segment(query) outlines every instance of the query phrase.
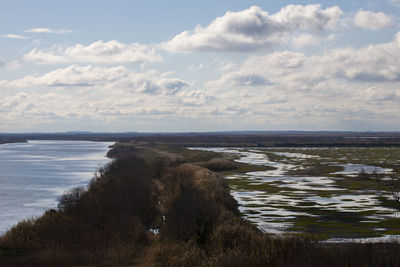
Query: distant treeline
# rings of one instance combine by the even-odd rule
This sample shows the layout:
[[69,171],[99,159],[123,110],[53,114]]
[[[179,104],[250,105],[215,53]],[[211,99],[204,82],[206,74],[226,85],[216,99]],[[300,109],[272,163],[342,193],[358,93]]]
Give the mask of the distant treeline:
[[333,146],[351,146],[355,147],[364,146],[400,146],[400,132],[326,132],[322,131],[314,132],[289,131],[275,132],[258,132],[244,131],[242,132],[217,132],[195,133],[141,133],[137,132],[119,133],[102,133],[80,132],[52,133],[40,133],[0,134],[0,142],[7,140],[38,140],[79,140],[108,141],[129,142],[129,141],[157,143],[158,142],[188,146],[236,146],[297,147],[301,146],[310,147]]
[[216,174],[207,169],[220,170],[235,168],[235,164],[218,159],[219,155],[213,152],[191,151],[165,144],[161,145],[118,143],[108,154],[114,161],[98,171],[86,189],[78,187],[64,194],[61,198],[57,209],[47,211],[40,218],[24,220],[0,237],[0,266],[241,266],[400,266],[399,243],[360,244],[322,244],[312,240],[296,236],[282,237],[265,234],[240,216],[236,202],[230,194],[226,182]]

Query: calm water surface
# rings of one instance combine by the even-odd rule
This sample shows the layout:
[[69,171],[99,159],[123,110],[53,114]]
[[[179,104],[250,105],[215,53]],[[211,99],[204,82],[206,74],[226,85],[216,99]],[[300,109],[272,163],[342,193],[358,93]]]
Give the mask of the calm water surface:
[[74,187],[87,185],[97,169],[111,160],[105,156],[112,142],[72,141],[51,141],[30,141],[27,143],[18,143],[4,144],[0,145],[0,235],[18,222],[24,219],[40,215],[47,209],[56,207],[61,194],[67,190]]

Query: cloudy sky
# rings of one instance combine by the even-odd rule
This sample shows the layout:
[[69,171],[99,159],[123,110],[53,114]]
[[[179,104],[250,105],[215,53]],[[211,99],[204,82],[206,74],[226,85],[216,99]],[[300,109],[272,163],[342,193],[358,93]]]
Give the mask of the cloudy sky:
[[2,0],[0,4],[0,132],[67,131],[212,131],[235,130],[400,130],[400,0],[356,1],[268,1],[220,0],[186,1],[142,0],[132,1],[78,0],[58,1]]

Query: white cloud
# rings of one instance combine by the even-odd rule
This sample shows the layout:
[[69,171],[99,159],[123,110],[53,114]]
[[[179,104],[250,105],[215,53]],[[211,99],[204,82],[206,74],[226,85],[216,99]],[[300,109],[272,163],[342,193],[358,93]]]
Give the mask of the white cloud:
[[162,94],[167,95],[174,95],[180,91],[184,88],[189,86],[191,84],[188,82],[180,79],[172,78],[160,78],[157,76],[163,76],[158,73],[152,72],[146,73],[132,73],[125,79],[119,81],[119,86],[128,90],[134,93],[140,93],[154,95],[158,95]]
[[168,95],[173,95],[180,91],[183,88],[189,86],[189,83],[186,81],[178,79],[163,79],[162,81],[161,79],[161,84],[164,89],[164,93]]
[[328,66],[332,73],[340,77],[355,81],[373,82],[390,81],[400,81],[400,32],[396,34],[396,35],[393,41],[385,44],[371,45],[365,48],[359,49],[345,48],[347,49],[337,49],[332,51],[321,58],[320,63]]
[[321,32],[327,29],[334,29],[337,25],[343,12],[342,13],[341,9],[337,6],[330,7],[326,9],[322,9],[322,6],[317,4],[304,6],[300,5],[289,5],[283,8],[276,14],[272,15],[272,19],[287,28],[289,28],[294,31],[299,30],[313,31],[317,31]]
[[302,66],[306,59],[304,54],[287,51],[282,52],[273,53],[263,56],[254,56],[247,59],[241,67],[234,71],[223,75],[219,80],[207,82],[207,86],[211,88],[216,88],[226,86],[259,86],[272,85],[270,79],[277,76],[284,75],[289,73],[296,72],[296,69]]
[[364,94],[367,101],[376,102],[392,101],[399,100],[400,98],[400,94],[397,94],[395,90],[373,86],[368,88],[364,90]]
[[67,34],[75,32],[71,30],[59,29],[41,28],[32,28],[34,29],[29,29],[24,31],[24,32],[35,33],[43,33],[60,34]]
[[180,100],[182,104],[192,106],[204,105],[208,104],[214,100],[215,100],[215,97],[202,90],[194,90],[186,92],[180,94],[181,100]]
[[[264,56],[253,56],[246,60],[243,65],[236,70],[225,74],[218,80],[207,83],[209,88],[231,86],[241,87],[239,86],[277,85],[281,84],[282,87],[295,88],[303,90],[308,90],[308,88],[317,88],[317,84],[322,84],[326,81],[333,81],[337,82],[344,80],[349,83],[357,82],[364,83],[400,82],[400,32],[395,36],[393,41],[388,43],[373,45],[363,48],[358,49],[348,48],[334,49],[322,54],[313,55],[308,57],[304,54],[287,51],[268,54]],[[270,81],[265,83],[252,81]]]
[[86,46],[79,44],[67,48],[55,47],[45,50],[34,49],[24,56],[24,59],[40,64],[74,63],[108,63],[112,64],[119,63],[150,63],[160,61],[162,57],[156,55],[155,51],[146,45],[136,44],[138,43],[128,44],[124,44],[114,40],[106,42],[102,41],[98,41]]
[[334,29],[338,23],[343,12],[336,6],[325,9],[320,5],[309,5],[305,6],[297,5],[290,5],[283,8],[278,12],[272,15],[256,6],[237,12],[232,12],[228,11],[225,15],[217,18],[206,27],[198,26],[192,31],[185,31],[177,35],[169,41],[160,45],[166,50],[183,52],[194,51],[249,51],[272,46],[283,43],[289,43],[293,33],[300,32],[319,34],[325,31]]
[[[110,67],[82,66],[74,65],[39,75],[31,75],[12,81],[0,81],[2,87],[11,87],[16,91],[26,88],[31,92],[37,88],[37,93],[25,93],[6,96],[0,95],[0,111],[8,115],[7,123],[28,118],[59,121],[90,120],[97,123],[110,120],[126,127],[128,121],[133,121],[132,126],[140,120],[159,125],[163,121],[191,121],[193,125],[212,118],[211,123],[227,126],[226,122],[232,122],[232,127],[261,127],[267,125],[273,127],[311,127],[317,125],[321,128],[328,127],[343,127],[343,121],[364,121],[374,125],[384,118],[387,124],[400,120],[400,108],[398,104],[400,97],[400,68],[397,63],[400,59],[400,32],[391,42],[358,49],[344,48],[331,50],[321,54],[308,56],[300,52],[285,51],[250,57],[241,65],[234,66],[217,81],[212,82],[203,90],[193,89],[193,83],[174,77],[172,73],[162,73],[151,71],[136,73],[122,66]],[[332,124],[324,124],[327,120]],[[163,127],[169,127],[167,122]]]
[[[29,128],[35,126],[30,124],[46,123],[51,127],[65,127],[70,128],[76,125],[91,123],[91,129],[126,130],[137,129],[158,130],[175,129],[181,125],[186,132],[196,126],[200,129],[237,129],[294,128],[309,130],[318,127],[326,129],[337,129],[344,120],[363,120],[372,124],[385,118],[385,123],[392,123],[400,120],[399,93],[399,83],[362,83],[338,77],[329,72],[329,66],[313,57],[287,51],[258,57],[254,55],[230,74],[234,75],[230,81],[237,85],[222,83],[216,87],[200,90],[195,89],[191,83],[157,71],[135,73],[124,67],[104,68],[89,66],[73,66],[40,75],[35,75],[8,82],[0,81],[2,88],[12,87],[0,92],[0,113],[3,123],[11,126],[15,122],[28,121]],[[265,79],[270,79],[273,83],[267,86],[253,86],[250,91],[249,84],[241,84],[234,80],[236,72],[239,74],[258,75]],[[207,128],[202,128],[205,122],[209,123]],[[137,125],[148,125],[143,129]]]
[[224,63],[218,70],[223,72],[232,70],[233,69],[237,67],[237,64],[236,64],[232,62],[227,62],[229,63]]
[[3,112],[8,111],[19,105],[20,103],[28,98],[28,94],[24,93],[18,93],[16,94],[11,96],[3,97],[0,102],[0,111]]
[[12,69],[16,69],[20,67],[21,65],[21,63],[19,61],[15,60],[7,62],[3,60],[0,59],[0,68]]
[[188,68],[189,71],[198,71],[202,70],[205,66],[205,64],[203,63],[201,63],[197,65],[190,65]]
[[65,68],[60,68],[50,72],[40,75],[38,74],[26,76],[22,78],[10,81],[0,80],[0,86],[6,87],[21,88],[27,87],[32,88],[50,87],[65,88],[94,88],[99,91],[113,89],[124,90],[128,92],[159,95],[175,95],[184,88],[188,87],[192,84],[184,80],[168,76],[168,74],[159,73],[155,71],[151,71],[140,73],[133,72],[122,66],[118,66],[107,68],[88,65],[86,66],[72,65]]
[[[197,62],[184,61],[191,71],[200,71],[193,81],[182,79],[174,72],[162,72],[145,68],[134,71],[123,64],[135,62],[142,63],[158,61],[162,59],[151,46],[136,44],[124,44],[117,41],[100,41],[86,45],[78,44],[67,47],[55,46],[49,49],[35,48],[25,55],[24,59],[35,63],[50,64],[67,64],[61,67],[57,65],[52,71],[24,76],[18,79],[0,80],[0,115],[2,122],[0,129],[26,131],[33,129],[70,129],[84,125],[91,130],[162,130],[269,129],[336,130],[341,129],[359,130],[353,123],[358,122],[362,129],[392,129],[400,119],[400,31],[391,42],[358,48],[344,47],[329,50],[318,48],[316,53],[307,49],[307,54],[284,50],[318,45],[322,42],[342,39],[336,30],[343,26],[342,12],[339,7],[323,8],[319,5],[297,6],[290,5],[271,15],[256,7],[237,12],[228,12],[208,25],[179,34],[162,46],[174,51],[252,51],[278,45],[279,52],[264,54],[254,53],[240,64],[240,60],[247,54],[217,58],[207,63],[204,58],[194,58]],[[0,63],[0,69],[19,65],[17,61],[8,62],[3,59]],[[30,33],[46,33],[51,29],[36,29]],[[193,73],[186,73],[187,77],[194,77]],[[373,127],[380,124],[387,128]],[[207,83],[207,79],[216,79]],[[345,37],[349,32],[342,32]]]
[[7,34],[3,35],[3,38],[16,39],[28,39],[29,37],[24,36],[16,34]]
[[261,75],[253,74],[255,75],[249,74],[238,74],[233,77],[234,85],[237,86],[258,86],[267,85],[271,83]]
[[382,12],[374,12],[370,11],[360,10],[355,17],[354,20],[355,25],[358,27],[371,30],[377,30],[393,26],[392,18],[384,13]]
[[319,45],[320,41],[320,39],[313,35],[305,33],[303,33],[297,36],[293,36],[292,40],[292,46],[298,48],[300,48],[308,46],[314,46]]
[[[359,49],[349,48],[334,49],[321,54],[308,55],[289,51],[271,53],[263,56],[253,56],[249,58],[240,66],[228,73],[224,73],[218,80],[212,81],[207,84],[209,90],[218,92],[218,111],[222,114],[243,117],[247,120],[281,127],[284,124],[290,127],[302,127],[306,130],[319,125],[320,129],[349,127],[355,129],[353,123],[358,122],[360,126],[377,129],[377,125],[391,129],[390,123],[400,119],[400,63],[400,33],[397,33],[392,42],[374,45]],[[264,85],[248,82],[240,82],[243,77],[259,77],[270,82]],[[347,121],[350,125],[343,125]]]
[[92,66],[91,65],[85,66],[72,65],[66,68],[60,68],[42,75],[31,75],[12,81],[0,81],[0,85],[11,87],[38,87],[42,86],[59,87],[90,87],[96,85],[106,84],[114,81],[119,80],[128,75],[128,71],[124,67],[120,66],[109,68],[104,68]]

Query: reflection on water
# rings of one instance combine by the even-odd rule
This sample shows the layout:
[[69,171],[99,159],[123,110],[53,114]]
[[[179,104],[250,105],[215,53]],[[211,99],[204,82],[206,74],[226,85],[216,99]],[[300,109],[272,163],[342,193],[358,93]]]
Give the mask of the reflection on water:
[[43,213],[47,209],[56,207],[58,197],[65,191],[76,186],[85,186],[90,180],[99,167],[111,160],[104,156],[113,143],[109,142],[71,141],[61,141],[53,140],[51,141],[30,141],[26,143],[13,143],[0,145],[0,233],[4,232],[19,221],[33,216],[37,216]]
[[[369,190],[352,190],[339,186],[337,181],[344,179],[343,175],[349,176],[356,175],[361,171],[368,173],[390,174],[393,170],[369,165],[346,163],[348,164],[339,164],[344,170],[339,172],[327,173],[327,177],[294,175],[288,175],[286,171],[303,168],[301,159],[324,160],[316,155],[308,155],[296,152],[282,152],[267,149],[223,148],[189,148],[191,149],[211,151],[239,156],[235,161],[255,165],[265,165],[277,168],[273,170],[231,174],[225,177],[230,182],[232,195],[238,202],[240,211],[245,218],[257,224],[259,228],[266,232],[279,234],[286,233],[290,227],[294,226],[296,218],[318,217],[322,214],[355,214],[364,220],[358,222],[366,224],[382,221],[386,219],[399,217],[399,213],[394,208],[381,206],[379,202],[380,198],[392,199],[391,193],[383,191],[377,192]],[[282,161],[270,160],[267,153],[285,157]],[[387,228],[373,228],[369,230],[377,232],[384,231]],[[340,239],[334,239],[335,243]],[[365,229],[369,229],[367,225]]]
[[368,173],[368,174],[379,173],[390,173],[394,170],[387,168],[383,168],[375,166],[366,165],[360,164],[353,164],[349,163],[347,164],[340,164],[338,165],[344,168],[344,169],[345,170],[333,173],[334,174],[339,174],[351,176],[353,175],[354,176],[361,172]]

